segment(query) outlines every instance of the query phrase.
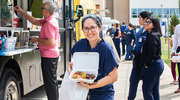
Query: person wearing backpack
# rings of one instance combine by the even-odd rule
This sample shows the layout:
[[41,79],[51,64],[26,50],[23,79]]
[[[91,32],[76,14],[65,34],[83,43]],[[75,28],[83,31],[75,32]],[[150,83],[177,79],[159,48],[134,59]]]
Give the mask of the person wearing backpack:
[[106,34],[110,33],[109,34],[109,36],[111,36],[113,38],[115,30],[114,25],[113,23],[111,28],[107,30]]
[[122,44],[122,55],[125,55],[125,49],[126,39],[126,35],[128,28],[128,26],[124,24],[126,24],[125,20],[124,22],[122,22],[121,30]]

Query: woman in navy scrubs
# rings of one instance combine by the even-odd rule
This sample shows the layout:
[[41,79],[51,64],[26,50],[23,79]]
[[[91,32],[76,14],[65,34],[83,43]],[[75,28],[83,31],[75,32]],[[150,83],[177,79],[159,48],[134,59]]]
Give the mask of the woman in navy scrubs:
[[145,23],[145,27],[148,31],[148,33],[145,41],[144,42],[142,52],[141,62],[141,66],[143,66],[142,72],[143,78],[143,87],[142,85],[143,91],[143,95],[145,100],[160,100],[159,90],[160,78],[161,75],[164,69],[164,64],[162,59],[161,58],[161,42],[160,38],[162,35],[160,27],[159,20],[155,17],[152,16],[148,18],[147,21],[143,22]]
[[120,31],[118,27],[119,26],[117,22],[114,26],[115,27],[115,31],[113,41],[114,39],[114,44],[118,53],[120,59],[121,59],[121,55],[120,42],[120,35],[121,35]]
[[[102,24],[101,21],[97,15],[93,14],[89,14],[85,16],[84,16],[82,20],[82,29],[86,38],[78,41],[71,50],[72,55],[76,52],[98,52],[99,54],[99,64],[98,75],[93,84],[85,84],[85,83],[81,81],[78,84],[89,89],[89,100],[114,100],[114,92],[113,82],[115,82],[117,80],[118,76],[118,64],[116,61],[114,53],[112,48],[110,44],[105,41],[101,38],[100,39],[99,34],[102,28]],[[68,65],[70,65],[68,68],[68,72],[71,73],[72,69],[72,62]]]
[[145,39],[146,39],[147,31],[144,27],[144,21],[146,21],[149,16],[151,16],[151,13],[146,11],[144,11],[140,13],[139,16],[139,20],[138,20],[140,25],[142,25],[143,27],[140,28],[136,35],[136,41],[135,39],[136,43],[135,41],[136,44],[134,49],[134,53],[133,66],[130,77],[130,81],[129,90],[128,100],[133,100],[135,99],[137,90],[138,84],[140,80],[142,75],[141,74],[141,70],[142,68],[140,66],[140,62],[142,47],[143,44]]
[[133,54],[131,53],[130,55],[130,51],[133,50],[133,49],[135,42],[134,44],[135,40],[136,35],[135,37],[136,34],[134,28],[133,30],[133,25],[130,23],[128,26],[129,31],[126,33],[126,53],[125,60],[132,60],[133,58]]

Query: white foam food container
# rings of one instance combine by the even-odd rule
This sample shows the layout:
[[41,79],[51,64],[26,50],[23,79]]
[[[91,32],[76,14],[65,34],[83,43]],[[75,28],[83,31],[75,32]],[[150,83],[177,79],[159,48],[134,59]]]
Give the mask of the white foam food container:
[[180,62],[180,56],[174,56],[171,58],[172,62],[176,63],[179,62]]
[[[70,75],[69,74],[69,79],[73,81],[74,82],[79,82],[80,80],[84,81],[82,82],[93,83],[96,78],[98,74],[99,62],[99,54],[96,52],[75,52],[73,55],[73,65],[72,67],[73,69]],[[74,73],[78,71],[82,71],[86,73],[87,74],[94,74],[95,76],[95,78],[93,79],[81,79],[83,78],[78,79],[74,79],[73,76]]]

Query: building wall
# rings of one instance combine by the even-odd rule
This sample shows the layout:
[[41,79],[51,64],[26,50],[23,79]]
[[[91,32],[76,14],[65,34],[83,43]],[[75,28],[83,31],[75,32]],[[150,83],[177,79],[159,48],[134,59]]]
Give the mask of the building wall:
[[[102,9],[102,10],[106,8],[106,4],[105,0],[93,0],[95,3],[95,5],[100,5],[100,9]],[[100,14],[102,17],[105,17],[105,15],[106,17],[105,12],[101,11]]]
[[113,8],[114,4],[114,0],[106,0],[106,7],[104,7],[110,11],[110,13],[106,13],[106,17],[114,18],[114,6]]
[[113,5],[114,13],[114,17],[112,18],[116,19],[121,23],[124,21],[126,21],[126,24],[130,23],[129,22],[129,0],[114,0],[113,4],[114,6]]

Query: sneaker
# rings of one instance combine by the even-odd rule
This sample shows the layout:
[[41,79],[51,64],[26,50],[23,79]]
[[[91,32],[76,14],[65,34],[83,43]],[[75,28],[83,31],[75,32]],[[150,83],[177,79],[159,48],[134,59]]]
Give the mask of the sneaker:
[[175,85],[176,81],[174,81],[169,84]]
[[174,84],[174,85],[178,85],[179,83],[177,80]]
[[180,93],[180,88],[179,88],[175,91],[173,92],[175,93]]
[[180,83],[178,81],[174,81],[169,84],[175,85],[178,85]]

